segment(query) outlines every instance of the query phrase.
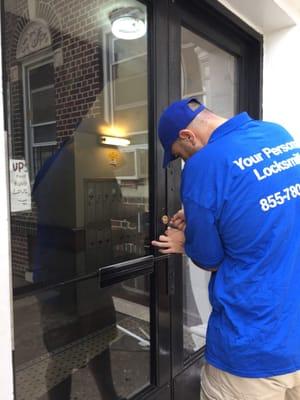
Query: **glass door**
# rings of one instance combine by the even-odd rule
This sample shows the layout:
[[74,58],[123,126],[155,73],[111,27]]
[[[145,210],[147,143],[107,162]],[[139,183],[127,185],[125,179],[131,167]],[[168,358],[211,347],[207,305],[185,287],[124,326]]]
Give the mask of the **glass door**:
[[[212,111],[226,118],[230,118],[242,111],[248,111],[252,117],[259,118],[261,109],[260,96],[261,90],[260,81],[261,73],[260,64],[261,60],[262,38],[227,12],[216,2],[207,2],[175,0],[170,7],[170,16],[169,37],[172,44],[169,48],[169,103],[181,98],[196,97]],[[174,278],[174,294],[171,305],[172,373],[174,380],[174,399],[178,400],[187,396],[196,400],[200,395],[200,371],[204,358],[207,324],[211,310],[208,295],[208,284],[211,274],[195,266],[187,256],[173,258],[171,267]],[[173,162],[167,170],[168,214],[171,215],[181,207],[179,192],[182,164],[180,160]]]
[[[38,1],[31,7],[28,19],[21,17],[28,14],[27,2],[17,0],[13,3],[4,1],[4,22],[7,33],[17,27],[14,34],[5,37],[5,71],[10,71],[10,110],[11,142],[9,158],[10,174],[12,277],[14,290],[15,391],[17,400],[48,399],[62,400],[79,399],[115,400],[131,398],[156,389],[168,382],[170,366],[169,343],[161,349],[161,336],[166,344],[169,333],[168,321],[162,321],[161,314],[169,315],[166,260],[154,255],[149,242],[158,226],[156,222],[165,201],[165,188],[160,192],[161,198],[156,200],[157,181],[154,168],[149,168],[149,160],[155,160],[157,147],[153,137],[154,120],[151,81],[149,28],[152,24],[148,3],[134,0],[110,1],[53,1],[47,5]],[[164,396],[170,395],[167,387]],[[14,36],[16,43],[9,39]]]

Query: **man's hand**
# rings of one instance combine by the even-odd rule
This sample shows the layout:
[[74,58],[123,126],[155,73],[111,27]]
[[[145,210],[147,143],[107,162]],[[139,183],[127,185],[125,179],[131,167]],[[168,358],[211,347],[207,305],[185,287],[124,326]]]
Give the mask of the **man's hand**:
[[167,254],[176,253],[183,254],[184,252],[184,245],[185,239],[184,232],[181,230],[170,228],[169,228],[165,231],[164,235],[160,235],[159,237],[159,241],[154,240],[151,242],[153,246],[155,246],[159,248],[159,252],[163,254]]
[[175,228],[179,230],[184,231],[186,226],[185,219],[185,217],[183,209],[181,209],[175,214],[174,214],[170,220],[170,225]]

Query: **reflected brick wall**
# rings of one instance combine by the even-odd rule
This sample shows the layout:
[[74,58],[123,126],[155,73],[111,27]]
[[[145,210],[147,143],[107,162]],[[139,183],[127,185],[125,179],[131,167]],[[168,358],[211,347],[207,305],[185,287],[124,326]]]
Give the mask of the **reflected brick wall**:
[[[103,77],[101,20],[99,20],[99,11],[103,5],[101,0],[75,0],[71,1],[53,0],[48,2],[37,1],[36,17],[42,19],[47,23],[51,33],[53,54],[56,114],[56,129],[58,146],[64,138],[70,137],[83,118],[101,116],[103,112]],[[27,0],[16,0],[14,5],[6,1],[5,24],[5,44],[4,51],[5,69],[9,82],[10,103],[11,149],[10,158],[24,159],[26,155],[25,127],[27,116],[23,114],[24,106],[24,100],[22,72],[22,63],[35,58],[44,51],[34,52],[23,59],[17,60],[17,45],[24,29],[30,21],[28,5]],[[34,203],[32,212],[18,213],[12,216],[11,224],[12,228],[12,262],[14,275],[24,278],[25,271],[31,269],[28,243],[34,231],[31,227],[35,225],[36,217]]]

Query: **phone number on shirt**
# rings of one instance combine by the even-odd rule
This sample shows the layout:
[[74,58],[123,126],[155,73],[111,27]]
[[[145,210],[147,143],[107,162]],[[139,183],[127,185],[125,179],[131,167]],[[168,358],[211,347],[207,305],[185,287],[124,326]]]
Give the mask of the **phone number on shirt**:
[[265,198],[263,198],[259,201],[262,211],[266,212],[270,210],[271,209],[283,204],[287,201],[300,197],[300,184],[297,184],[293,185],[283,189],[283,190],[270,195]]

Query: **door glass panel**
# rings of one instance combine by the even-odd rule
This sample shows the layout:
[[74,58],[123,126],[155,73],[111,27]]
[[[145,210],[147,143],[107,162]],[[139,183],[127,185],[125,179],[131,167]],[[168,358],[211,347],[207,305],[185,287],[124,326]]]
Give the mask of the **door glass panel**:
[[[145,101],[147,93],[147,83],[145,79],[145,75],[137,75],[130,78],[121,79],[117,79],[114,86],[115,106],[122,106],[127,105],[132,103],[143,102]],[[133,85],[137,85],[135,89],[136,90],[132,90]]]
[[[224,51],[198,35],[187,29],[182,27],[181,32],[181,77],[182,97],[184,98],[192,96],[196,97],[215,113],[229,119],[236,113],[237,95],[237,70],[235,57]],[[183,280],[183,291],[184,353],[186,358],[205,344],[206,329],[209,316],[211,309],[208,298],[208,285],[210,273],[204,271],[197,267],[186,257],[184,257]]]
[[[147,117],[148,117],[147,110],[147,106],[131,106],[130,108],[122,110],[115,111],[115,118],[121,126],[126,126],[128,130],[130,130],[133,134],[137,133],[140,134],[144,132],[147,128],[147,122],[148,124]],[[131,139],[134,140],[136,139]]]
[[39,399],[43,400],[50,399],[60,400],[67,399],[93,399],[102,400],[126,398],[150,383],[150,300],[149,295],[150,275],[145,275],[99,290],[96,279],[91,279],[45,290],[39,293],[15,300],[15,342],[16,398],[26,400]]
[[114,58],[113,60],[114,62],[123,60],[138,56],[139,57],[144,53],[146,52],[146,48],[147,44],[146,42],[147,36],[143,36],[133,41],[129,40],[124,40],[113,37],[112,40],[113,40]]
[[182,97],[196,96],[209,108],[214,112],[227,118],[233,116],[236,110],[237,96],[237,86],[236,82],[237,78],[236,62],[236,58],[188,29],[182,27],[181,32],[181,50],[182,72],[181,86],[182,88]]
[[[138,39],[128,40],[118,38],[112,32],[112,15],[116,7],[114,1],[107,1],[105,7],[101,7],[91,0],[87,2],[86,10],[79,1],[74,6],[74,18],[66,14],[62,16],[65,26],[61,35],[65,35],[54,55],[46,54],[43,62],[44,48],[37,54],[30,40],[34,35],[27,32],[32,30],[51,34],[52,18],[45,27],[31,20],[20,35],[18,48],[10,47],[10,42],[6,43],[7,58],[7,69],[21,67],[26,60],[24,71],[11,86],[12,101],[10,105],[11,125],[11,160],[20,160],[26,171],[23,177],[26,186],[26,173],[31,172],[30,187],[24,188],[18,196],[14,190],[11,202],[12,208],[13,276],[16,287],[53,283],[95,271],[102,266],[132,259],[149,254],[148,108],[147,33]],[[147,13],[145,5],[137,1],[123,0],[117,7],[128,13],[128,7],[135,7],[141,20],[146,22]],[[14,12],[17,19],[24,4],[22,0],[16,0],[15,6],[6,1],[7,15]],[[79,15],[81,18],[81,30],[77,32]],[[86,26],[93,30],[87,34]],[[29,42],[27,47],[20,45]],[[22,220],[22,229],[18,228]]]
[[5,36],[3,69],[9,79],[9,111],[10,147],[9,160],[11,191],[11,234],[12,276],[15,299],[15,316],[16,387],[17,399],[118,399],[134,394],[150,382],[150,309],[150,281],[148,276],[131,279],[104,290],[97,288],[97,270],[101,267],[142,257],[150,254],[149,237],[148,98],[148,63],[147,32],[137,32],[137,38],[119,38],[136,24],[121,27],[122,17],[129,13],[140,20],[139,26],[147,27],[147,8],[144,3],[136,0],[104,1],[85,0],[35,2],[28,13],[28,2],[23,0],[4,0],[4,30],[9,33]]
[[113,73],[114,79],[121,78],[119,79],[126,78],[135,77],[136,75],[145,74],[147,73],[147,59],[145,55],[143,56],[144,55],[140,56],[137,56],[128,60],[116,63],[113,67]]

